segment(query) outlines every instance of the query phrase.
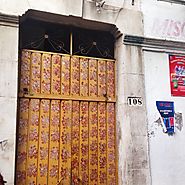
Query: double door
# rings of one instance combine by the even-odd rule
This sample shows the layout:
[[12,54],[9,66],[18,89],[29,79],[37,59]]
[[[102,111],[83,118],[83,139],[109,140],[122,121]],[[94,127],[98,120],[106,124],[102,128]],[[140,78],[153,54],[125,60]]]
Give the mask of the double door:
[[27,50],[23,50],[20,63],[20,76],[19,99],[18,122],[16,169],[16,185],[69,185],[73,184],[96,185],[112,185],[117,184],[117,169],[116,146],[115,107],[115,61],[84,57],[66,55],[37,51]]

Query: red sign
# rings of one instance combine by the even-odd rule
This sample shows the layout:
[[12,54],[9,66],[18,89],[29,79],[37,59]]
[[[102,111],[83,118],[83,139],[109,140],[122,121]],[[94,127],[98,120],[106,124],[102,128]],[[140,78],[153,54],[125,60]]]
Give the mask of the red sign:
[[172,96],[185,96],[185,56],[179,56],[171,55],[169,56],[170,72],[170,76],[171,92]]

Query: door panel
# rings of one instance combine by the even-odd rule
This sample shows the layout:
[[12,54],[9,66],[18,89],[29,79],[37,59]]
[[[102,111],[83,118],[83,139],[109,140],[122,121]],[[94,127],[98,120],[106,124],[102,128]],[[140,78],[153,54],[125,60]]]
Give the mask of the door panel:
[[116,141],[115,124],[115,61],[111,60],[96,59],[42,52],[26,50],[22,50],[20,79],[19,100],[18,143],[17,147],[16,184],[21,185],[51,185],[62,184],[69,185],[73,184],[96,185],[100,184],[109,185],[117,184],[117,170],[116,149],[115,145]]

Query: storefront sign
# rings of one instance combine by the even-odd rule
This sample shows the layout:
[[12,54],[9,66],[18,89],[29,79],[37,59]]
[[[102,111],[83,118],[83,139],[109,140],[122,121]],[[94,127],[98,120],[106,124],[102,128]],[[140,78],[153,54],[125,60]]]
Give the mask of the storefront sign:
[[174,132],[174,102],[160,101],[156,101],[156,105],[159,112],[163,120],[164,125],[165,129],[165,132],[169,134],[173,134]]
[[185,56],[181,56],[169,55],[170,74],[171,93],[174,96],[185,96]]

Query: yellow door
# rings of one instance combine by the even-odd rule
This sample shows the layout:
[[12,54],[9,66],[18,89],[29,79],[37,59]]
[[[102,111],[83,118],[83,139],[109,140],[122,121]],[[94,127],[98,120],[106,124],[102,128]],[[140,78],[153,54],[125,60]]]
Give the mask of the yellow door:
[[36,51],[28,50],[23,50],[21,60],[21,72],[20,77],[18,123],[16,175],[16,185],[69,185],[73,184],[96,185],[112,185],[117,184],[117,170],[115,120],[115,61],[113,60],[91,58]]

